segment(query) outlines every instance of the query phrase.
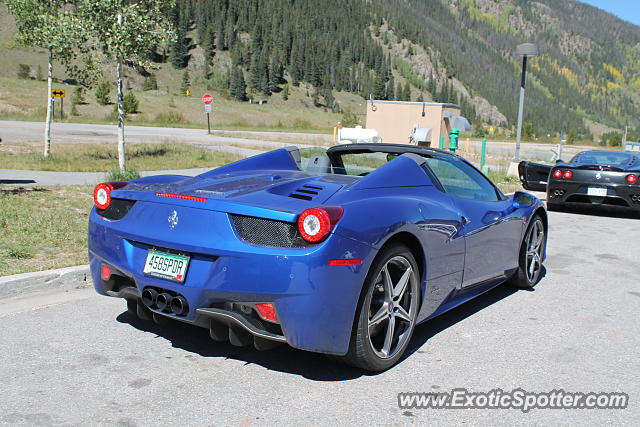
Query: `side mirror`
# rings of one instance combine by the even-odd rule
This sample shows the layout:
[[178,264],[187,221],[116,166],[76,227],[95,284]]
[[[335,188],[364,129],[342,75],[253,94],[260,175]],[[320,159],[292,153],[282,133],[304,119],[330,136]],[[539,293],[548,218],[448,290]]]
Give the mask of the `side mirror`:
[[535,204],[535,198],[531,195],[527,193],[520,191],[516,191],[513,197],[513,201],[512,206],[514,210],[519,208],[531,206]]

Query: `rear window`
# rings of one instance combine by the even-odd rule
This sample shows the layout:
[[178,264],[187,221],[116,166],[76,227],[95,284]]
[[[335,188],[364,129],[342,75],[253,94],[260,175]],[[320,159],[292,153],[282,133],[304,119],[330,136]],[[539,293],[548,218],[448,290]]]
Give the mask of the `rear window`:
[[634,155],[629,153],[608,151],[590,151],[586,152],[582,152],[576,155],[570,162],[585,165],[594,165],[611,166],[621,168],[629,166],[634,161]]

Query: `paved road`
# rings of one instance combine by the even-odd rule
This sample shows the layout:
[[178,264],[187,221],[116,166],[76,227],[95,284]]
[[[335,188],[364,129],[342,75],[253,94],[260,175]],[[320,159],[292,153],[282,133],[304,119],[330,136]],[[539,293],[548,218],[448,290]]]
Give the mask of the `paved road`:
[[[0,424],[11,425],[156,425],[174,423],[185,425],[292,425],[393,424],[448,425],[471,424],[494,425],[636,425],[640,415],[639,347],[640,343],[638,262],[640,250],[640,226],[637,218],[550,213],[551,226],[546,276],[533,292],[515,292],[501,287],[418,328],[411,344],[411,354],[395,368],[375,376],[331,363],[322,356],[282,347],[268,353],[211,342],[205,330],[181,325],[163,329],[126,314],[123,301],[97,296],[89,289],[3,301],[0,310]],[[397,407],[397,393],[404,391],[446,392],[461,386],[477,391],[518,388],[539,392],[561,388],[568,391],[621,391],[630,394],[630,406],[625,410],[534,410],[525,414],[517,410],[402,410]]]
[[[233,149],[230,145],[251,147],[260,146],[270,149],[294,144],[304,146],[308,144],[315,144],[319,141],[330,143],[332,135],[320,134],[240,131],[215,131],[215,135],[207,135],[203,129],[171,128],[136,126],[130,125],[125,128],[127,140],[131,142],[160,142],[169,141],[216,146],[218,150]],[[112,125],[61,123],[52,123],[52,136],[56,140],[68,143],[116,142],[116,127]],[[43,140],[44,124],[40,122],[0,121],[0,138],[8,142],[37,141]],[[549,144],[525,143],[522,147],[522,158],[537,159],[550,153],[555,147]],[[489,142],[487,152],[492,157],[510,157],[514,154],[515,142],[495,142]],[[593,147],[570,146],[564,148],[563,158],[567,158],[579,151]],[[479,140],[472,140],[470,144],[470,152],[478,154],[481,150],[481,144]],[[465,149],[465,140],[460,141],[461,150]],[[251,138],[244,138],[238,136],[251,136]]]
[[[0,169],[0,184],[23,185],[49,186],[66,185],[94,185],[98,183],[103,182],[107,179],[108,173],[102,172],[56,172],[6,169]],[[172,174],[190,176],[194,176],[205,172],[211,170],[210,168],[195,168],[193,169],[172,170],[160,171],[139,171],[140,176],[150,176],[162,174]]]
[[[194,144],[199,144],[223,146],[235,145],[242,146],[263,146],[269,148],[291,145],[291,142],[283,142],[235,137],[240,134],[260,136],[271,139],[280,135],[288,141],[293,136],[298,136],[302,144],[316,138],[331,138],[331,135],[309,134],[298,134],[271,132],[250,132],[220,131],[218,135],[208,135],[205,129],[154,127],[128,125],[124,128],[127,142],[161,143],[166,142],[186,142]],[[88,143],[117,142],[117,130],[116,125],[65,123],[52,123],[52,139],[67,143]],[[45,123],[39,122],[6,121],[0,121],[0,137],[5,142],[42,141]]]

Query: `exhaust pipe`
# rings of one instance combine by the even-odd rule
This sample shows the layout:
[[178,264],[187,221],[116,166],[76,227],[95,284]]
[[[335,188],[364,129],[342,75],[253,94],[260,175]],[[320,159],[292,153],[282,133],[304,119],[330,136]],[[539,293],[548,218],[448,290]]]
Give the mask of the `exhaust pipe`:
[[148,307],[155,307],[159,293],[155,290],[151,288],[148,288],[143,291],[141,295],[141,299],[144,305]]
[[158,309],[164,311],[168,312],[171,311],[171,302],[173,298],[170,294],[166,293],[163,293],[158,295],[155,301]]
[[171,311],[175,314],[179,316],[186,314],[189,310],[187,301],[184,297],[180,296],[176,296],[171,300],[170,305]]

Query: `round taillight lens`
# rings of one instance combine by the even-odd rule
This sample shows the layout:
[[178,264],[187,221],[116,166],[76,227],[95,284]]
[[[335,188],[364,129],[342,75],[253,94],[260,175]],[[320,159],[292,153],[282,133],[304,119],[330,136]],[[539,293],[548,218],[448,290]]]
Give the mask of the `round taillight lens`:
[[111,202],[111,192],[116,189],[120,189],[128,184],[128,182],[112,182],[108,183],[102,183],[97,185],[94,189],[94,202],[97,208],[103,210],[109,206]]
[[626,176],[626,181],[631,184],[633,184],[637,182],[638,181],[638,177],[635,175],[634,175],[631,174]]
[[563,171],[558,169],[554,171],[553,176],[556,178],[561,178],[563,174]]
[[307,209],[301,213],[298,219],[298,229],[304,240],[313,243],[319,242],[326,238],[330,233],[333,227],[344,213],[342,207],[317,207]]
[[109,206],[111,202],[111,198],[110,194],[113,188],[109,183],[101,183],[96,186],[94,190],[94,202],[97,208],[103,210]]
[[566,179],[570,179],[574,176],[573,175],[572,171],[568,170],[564,172],[563,177]]
[[310,242],[318,242],[326,237],[330,231],[330,219],[328,213],[322,209],[318,208],[312,208],[304,211],[300,216],[298,220],[298,226],[300,233],[304,239]]

